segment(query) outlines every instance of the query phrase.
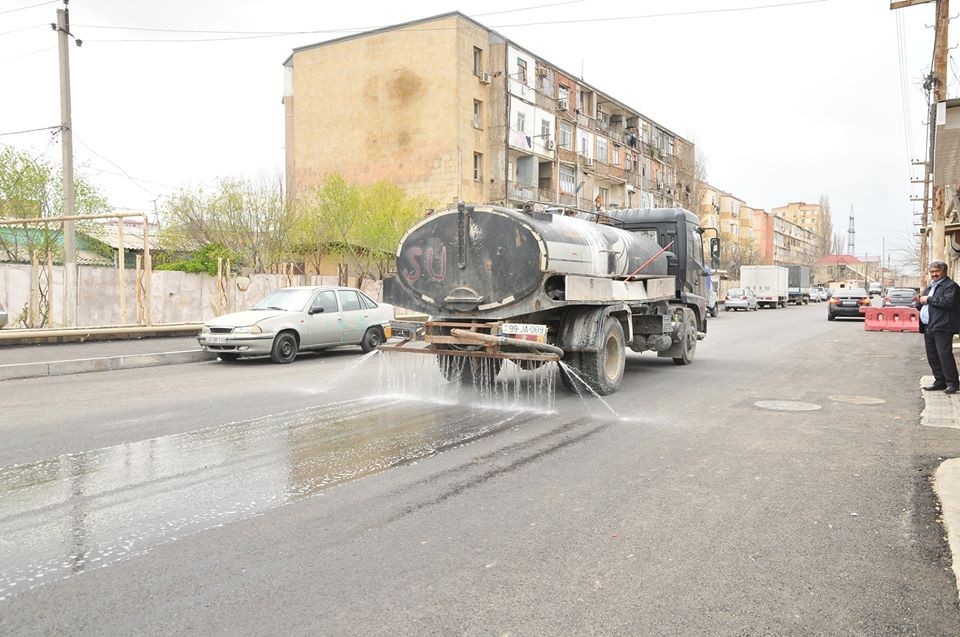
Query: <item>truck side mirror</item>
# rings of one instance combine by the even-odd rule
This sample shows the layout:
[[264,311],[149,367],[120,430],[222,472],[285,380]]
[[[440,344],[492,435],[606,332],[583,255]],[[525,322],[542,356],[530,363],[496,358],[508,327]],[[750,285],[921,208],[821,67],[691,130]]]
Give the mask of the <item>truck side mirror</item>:
[[710,239],[710,251],[711,267],[715,270],[719,269],[721,252],[720,240],[717,236]]

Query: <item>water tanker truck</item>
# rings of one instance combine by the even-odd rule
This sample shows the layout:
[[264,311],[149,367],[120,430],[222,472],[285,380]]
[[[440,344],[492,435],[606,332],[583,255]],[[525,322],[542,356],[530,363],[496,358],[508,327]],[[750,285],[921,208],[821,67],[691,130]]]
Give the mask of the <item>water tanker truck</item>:
[[[576,390],[581,382],[601,396],[617,391],[623,379],[627,347],[638,352],[651,350],[681,366],[691,363],[707,327],[703,232],[696,215],[683,209],[624,209],[603,213],[579,213],[575,216],[492,206],[460,205],[422,220],[404,235],[397,250],[397,272],[384,278],[384,301],[427,315],[429,319],[419,326],[398,325],[408,336],[381,349],[434,355],[447,379],[470,377],[491,382],[506,359],[529,371],[551,361],[561,361],[560,376],[565,385]],[[719,257],[719,239],[710,241],[710,254]]]

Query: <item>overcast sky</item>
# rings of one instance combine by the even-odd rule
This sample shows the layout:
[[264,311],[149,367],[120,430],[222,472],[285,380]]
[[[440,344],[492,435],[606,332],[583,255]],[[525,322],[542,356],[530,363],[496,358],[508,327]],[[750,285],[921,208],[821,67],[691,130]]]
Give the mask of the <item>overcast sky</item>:
[[[283,62],[295,47],[458,9],[561,68],[582,75],[584,80],[697,144],[707,157],[708,181],[753,206],[768,209],[794,201],[816,202],[823,193],[830,198],[835,230],[846,234],[851,205],[856,217],[856,254],[879,255],[883,244],[894,260],[914,232],[910,158],[923,159],[926,111],[922,80],[930,67],[933,37],[934,3],[891,12],[888,0],[683,0],[580,1],[516,0],[327,3],[310,0],[75,0],[69,4],[72,30],[84,45],[70,48],[77,171],[90,176],[116,208],[150,209],[179,188],[207,184],[219,176],[274,180],[283,172]],[[0,142],[60,162],[60,146],[47,131],[10,135],[6,133],[60,124],[56,35],[49,27],[62,3],[37,0],[0,0]],[[951,55],[949,95],[956,97],[958,66]],[[261,32],[285,33],[265,38]]]

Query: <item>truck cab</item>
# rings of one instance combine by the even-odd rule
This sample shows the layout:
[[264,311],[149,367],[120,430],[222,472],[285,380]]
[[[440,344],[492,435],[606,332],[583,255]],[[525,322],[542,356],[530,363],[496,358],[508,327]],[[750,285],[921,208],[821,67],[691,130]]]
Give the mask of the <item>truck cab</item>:
[[696,215],[682,208],[666,208],[662,209],[626,209],[608,213],[616,226],[624,230],[644,235],[654,240],[668,251],[668,274],[676,279],[676,296],[683,304],[696,310],[701,332],[706,331],[709,290],[707,282],[707,269],[704,251],[703,230]]

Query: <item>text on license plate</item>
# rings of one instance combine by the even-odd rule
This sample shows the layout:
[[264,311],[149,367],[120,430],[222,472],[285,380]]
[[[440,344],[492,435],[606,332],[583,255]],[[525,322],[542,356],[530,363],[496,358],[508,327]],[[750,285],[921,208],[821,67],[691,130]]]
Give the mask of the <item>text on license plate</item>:
[[546,340],[547,328],[545,325],[535,324],[505,323],[500,326],[500,334],[506,336],[544,343]]
[[208,335],[206,338],[206,342],[209,344],[221,344],[225,343],[225,337],[221,335]]

